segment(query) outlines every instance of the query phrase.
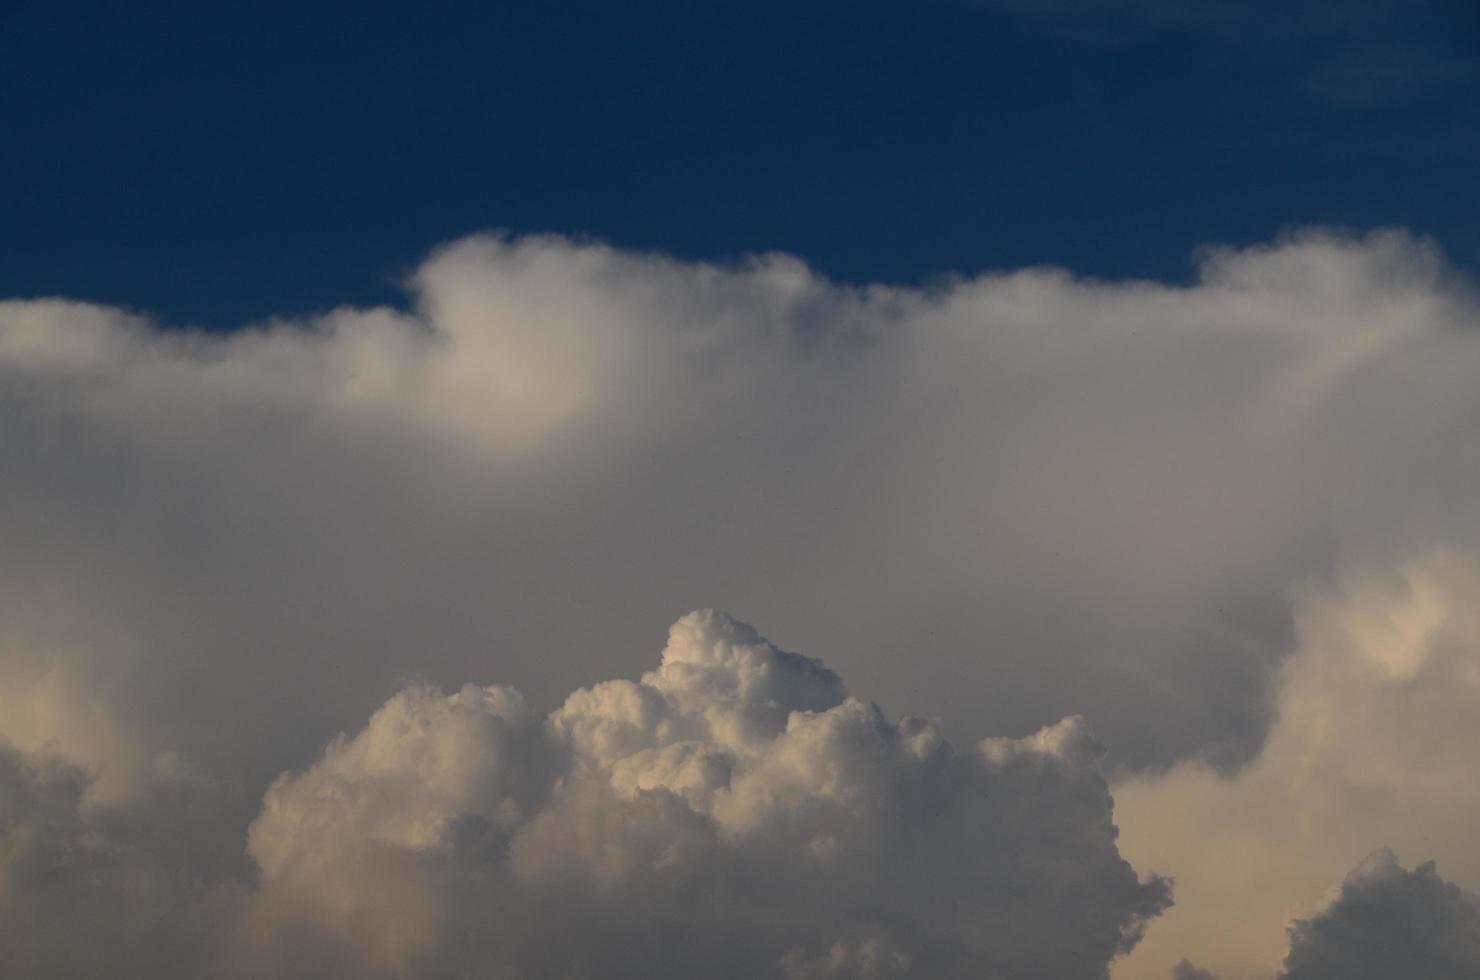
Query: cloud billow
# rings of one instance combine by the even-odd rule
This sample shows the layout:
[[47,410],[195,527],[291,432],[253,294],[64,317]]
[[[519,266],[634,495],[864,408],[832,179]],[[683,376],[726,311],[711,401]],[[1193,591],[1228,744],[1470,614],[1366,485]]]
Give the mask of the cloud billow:
[[276,782],[251,830],[250,850],[263,872],[249,915],[257,929],[290,945],[271,951],[292,964],[291,936],[333,947],[355,973],[370,976],[540,976],[887,977],[1026,976],[1098,977],[1171,899],[1167,881],[1139,878],[1118,855],[1098,744],[1076,718],[1022,740],[995,739],[963,754],[954,750],[934,724],[914,719],[891,722],[873,705],[847,697],[837,677],[816,661],[783,652],[724,614],[700,611],[674,624],[660,667],[637,681],[609,681],[574,693],[541,723],[510,688],[469,686],[450,696],[410,687],[382,707],[359,735],[335,742],[317,765]]
[[[245,890],[239,880],[206,872],[191,857],[189,843],[168,838],[197,835],[190,822],[203,816],[150,799],[127,814],[84,802],[91,776],[76,767],[42,753],[24,754],[0,743],[0,962],[6,975],[37,980],[70,980],[81,977],[115,977],[121,980],[227,976],[233,932]],[[151,821],[155,826],[140,827],[130,817]]]
[[1424,863],[1410,871],[1401,866],[1389,850],[1375,852],[1345,879],[1336,898],[1317,915],[1291,924],[1290,948],[1280,980],[1384,980],[1391,977],[1422,977],[1428,980],[1462,980],[1480,975],[1480,900],[1440,877],[1433,862]]
[[[228,964],[257,976],[540,964],[624,970],[661,945],[681,964],[711,956],[800,976],[955,970],[950,957],[1059,964],[1061,975],[1098,976],[1166,897],[1119,859],[1106,788],[1078,715],[1104,740],[1125,853],[1139,869],[1177,875],[1180,900],[1137,947],[1164,977],[1185,955],[1227,980],[1275,968],[1289,908],[1305,908],[1361,854],[1383,844],[1433,857],[1466,888],[1480,879],[1471,829],[1480,815],[1461,732],[1478,716],[1469,594],[1480,575],[1480,334],[1473,288],[1426,242],[1395,231],[1353,237],[1311,230],[1263,247],[1207,250],[1192,285],[1088,281],[1048,268],[947,279],[918,288],[838,285],[786,255],[711,266],[556,237],[473,236],[435,252],[411,278],[406,309],[342,309],[214,334],[164,329],[140,314],[59,298],[0,302],[0,735],[8,747],[0,933],[27,950],[30,976],[75,976],[84,944],[117,975],[206,977]],[[733,607],[850,679],[777,653],[767,681],[680,659],[633,683],[650,665],[651,642],[681,609]],[[937,901],[972,894],[977,939]],[[940,725],[886,720],[868,705],[950,720],[950,751]],[[1217,866],[1210,840],[1239,847],[1256,871]],[[803,930],[794,916],[797,895],[820,910]],[[558,943],[545,931],[557,918],[582,924]]]

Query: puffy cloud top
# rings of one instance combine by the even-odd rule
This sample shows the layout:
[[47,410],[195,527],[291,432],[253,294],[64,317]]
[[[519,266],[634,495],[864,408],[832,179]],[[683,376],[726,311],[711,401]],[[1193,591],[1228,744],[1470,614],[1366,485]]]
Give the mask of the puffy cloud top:
[[1410,871],[1402,867],[1390,850],[1375,852],[1345,879],[1335,900],[1315,917],[1295,922],[1290,929],[1290,948],[1281,980],[1385,980],[1396,977],[1421,977],[1427,980],[1469,980],[1480,975],[1480,901],[1440,877],[1433,862],[1424,863]]
[[[1288,927],[1289,950],[1277,980],[1388,980],[1411,977],[1427,980],[1466,980],[1480,975],[1480,900],[1440,877],[1433,862],[1427,862],[1410,871],[1401,866],[1391,849],[1383,848],[1373,853],[1349,873],[1327,905],[1313,917],[1292,921]],[[1184,959],[1173,968],[1171,980],[1220,980],[1217,976]]]
[[1196,967],[1191,961],[1184,959],[1173,968],[1171,980],[1219,980],[1213,973]]
[[[876,706],[847,696],[839,678],[817,661],[778,649],[746,625],[705,610],[674,624],[660,667],[636,682],[610,681],[574,692],[542,725],[531,722],[519,697],[507,688],[466,688],[448,697],[420,685],[398,693],[353,738],[336,740],[315,766],[275,783],[249,836],[263,879],[252,912],[260,934],[281,943],[292,929],[306,930],[368,976],[577,976],[702,975],[716,977],[1099,977],[1171,900],[1167,881],[1139,878],[1119,856],[1098,745],[1076,718],[1022,740],[990,739],[973,752],[954,751],[934,723],[908,718],[891,723]],[[304,950],[279,948],[280,964],[300,962]]]

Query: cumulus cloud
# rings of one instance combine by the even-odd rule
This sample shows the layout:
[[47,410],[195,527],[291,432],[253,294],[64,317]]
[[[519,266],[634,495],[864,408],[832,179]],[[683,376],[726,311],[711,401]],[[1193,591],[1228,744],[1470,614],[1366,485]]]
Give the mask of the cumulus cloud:
[[150,782],[123,804],[100,803],[88,793],[90,774],[53,756],[0,746],[0,932],[7,967],[30,977],[357,978],[701,975],[734,978],[1023,976],[1104,977],[1110,960],[1129,950],[1171,899],[1169,881],[1139,877],[1118,854],[1100,746],[1079,718],[1070,718],[1025,739],[995,738],[958,753],[933,721],[887,719],[877,706],[849,697],[837,675],[815,660],[784,651],[725,614],[699,611],[673,624],[659,667],[637,681],[613,680],[578,690],[542,719],[512,687],[467,685],[450,696],[417,682],[390,698],[356,735],[335,737],[315,764],[274,781],[245,837],[256,874],[228,874],[188,839],[194,822],[216,819],[178,779]]
[[[1480,557],[1480,317],[1472,287],[1426,243],[1395,231],[1355,237],[1308,231],[1264,247],[1207,250],[1192,285],[1085,281],[1049,268],[944,280],[922,288],[837,285],[783,255],[709,266],[556,238],[471,237],[437,252],[411,277],[408,309],[347,309],[215,335],[162,329],[140,314],[58,299],[0,302],[0,733],[25,759],[53,758],[73,772],[84,827],[110,813],[107,839],[185,879],[252,884],[240,851],[247,836],[264,885],[248,904],[241,943],[300,966],[359,940],[373,963],[418,962],[429,936],[467,936],[451,893],[507,895],[484,880],[498,866],[548,881],[616,871],[660,846],[639,831],[661,825],[680,869],[690,852],[788,811],[847,813],[786,789],[811,763],[802,746],[876,728],[822,671],[785,691],[701,663],[662,669],[650,682],[597,683],[642,674],[650,641],[678,610],[723,602],[846,674],[862,701],[950,719],[953,744],[1047,729],[1077,745],[1058,719],[1083,714],[1105,741],[1129,857],[1184,882],[1164,924],[1210,943],[1163,945],[1159,926],[1124,964],[1163,977],[1186,954],[1227,980],[1242,980],[1240,954],[1278,963],[1285,924],[1374,845],[1435,857],[1466,888],[1480,879],[1465,830],[1480,816],[1454,737],[1477,714],[1467,588]],[[910,929],[839,934],[779,952],[797,975],[887,969],[918,957]],[[440,763],[433,747],[360,735],[314,757],[399,689],[369,730],[426,724],[478,742],[484,755]],[[367,841],[336,905],[293,874]],[[404,914],[384,927],[353,874],[403,885]],[[991,742],[968,756],[1003,780],[1038,757]],[[323,812],[292,807],[316,785],[346,809],[344,841]],[[581,793],[615,796],[608,829],[582,824]],[[471,677],[507,680],[527,697],[479,689],[441,697]],[[905,779],[916,764],[874,762],[849,778]],[[270,832],[274,805],[301,814],[300,837]],[[1097,931],[1081,962],[1102,962],[1109,931]],[[791,735],[796,710],[821,726]],[[1211,860],[1238,851],[1246,874]],[[1197,850],[1203,830],[1226,844]]]
[[1371,856],[1346,878],[1336,899],[1315,917],[1294,923],[1290,929],[1290,947],[1281,980],[1384,980],[1391,977],[1422,977],[1434,980],[1463,980],[1480,975],[1480,901],[1440,877],[1432,861],[1409,871],[1401,866],[1392,852],[1384,849]]
[[[1382,848],[1372,853],[1347,875],[1322,908],[1287,925],[1288,951],[1277,980],[1387,980],[1394,977],[1421,977],[1434,980],[1464,980],[1480,975],[1480,900],[1439,876],[1434,861],[1426,862],[1410,871],[1401,866],[1391,849]],[[1172,968],[1171,980],[1218,980],[1218,976],[1183,959]]]
[[280,964],[307,955],[292,942],[325,943],[366,976],[544,976],[885,977],[1026,976],[1099,977],[1171,900],[1166,881],[1139,878],[1117,854],[1110,800],[1097,764],[1102,751],[1079,719],[1069,719],[1024,740],[992,739],[965,753],[954,750],[934,723],[908,718],[892,723],[873,705],[847,696],[837,676],[814,660],[778,650],[749,627],[718,613],[700,611],[674,624],[659,667],[638,681],[609,681],[575,692],[541,724],[512,689],[467,687],[449,697],[420,686],[396,694],[354,738],[336,740],[315,766],[276,781],[251,829],[249,850],[263,874],[251,913],[257,935],[287,943]]
[[74,766],[43,754],[24,754],[0,742],[0,950],[7,975],[45,980],[106,976],[127,979],[222,976],[222,957],[241,894],[235,883],[194,874],[190,840],[169,840],[173,836],[191,837],[188,812],[157,799],[146,815],[168,826],[137,826],[146,811],[116,812],[87,804],[88,775]]
[[1196,765],[1181,765],[1158,779],[1120,781],[1115,790],[1125,832],[1121,845],[1138,865],[1166,869],[1179,878],[1179,905],[1134,961],[1123,964],[1123,976],[1136,977],[1189,951],[1227,980],[1264,976],[1284,952],[1286,920],[1293,914],[1312,917],[1328,889],[1361,855],[1380,843],[1434,858],[1461,882],[1480,882],[1474,827],[1480,808],[1472,748],[1480,737],[1480,621],[1472,598],[1480,587],[1480,566],[1471,554],[1438,547],[1405,560],[1343,561],[1331,583],[1302,591],[1297,602],[1299,648],[1282,673],[1279,718],[1262,756],[1231,781]]
[[1171,980],[1217,980],[1216,976],[1210,972],[1196,967],[1191,961],[1184,959],[1174,966],[1171,976]]
[[[1308,917],[1294,920],[1287,927],[1288,951],[1277,980],[1387,980],[1394,977],[1418,977],[1451,980],[1480,976],[1480,900],[1439,876],[1435,862],[1429,861],[1410,871],[1401,866],[1392,850],[1383,847],[1363,860],[1330,895],[1328,901]],[[1172,968],[1171,980],[1218,980],[1218,976],[1183,959]],[[1256,975],[1269,976],[1263,969]]]

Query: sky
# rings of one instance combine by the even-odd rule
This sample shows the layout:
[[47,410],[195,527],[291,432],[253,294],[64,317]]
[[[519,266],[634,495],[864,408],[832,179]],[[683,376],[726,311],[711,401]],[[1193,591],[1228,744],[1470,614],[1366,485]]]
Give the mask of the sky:
[[841,282],[917,283],[948,274],[1053,263],[1087,276],[1190,280],[1198,246],[1256,244],[1298,225],[1399,226],[1441,239],[1455,263],[1480,266],[1477,195],[1480,14],[1468,0],[847,0],[608,4],[94,3],[11,0],[0,6],[0,110],[11,151],[1,155],[0,296],[74,295],[151,312],[171,324],[217,327],[353,304],[404,302],[400,284],[433,246],[487,229],[566,233],[703,261],[785,250]]
[[35,978],[422,980],[577,978],[1128,980],[1471,980],[1480,974],[1480,428],[1480,239],[1476,239],[1480,21],[1470,5],[1021,0],[910,3],[226,7],[9,4],[0,15],[0,208],[0,973]]

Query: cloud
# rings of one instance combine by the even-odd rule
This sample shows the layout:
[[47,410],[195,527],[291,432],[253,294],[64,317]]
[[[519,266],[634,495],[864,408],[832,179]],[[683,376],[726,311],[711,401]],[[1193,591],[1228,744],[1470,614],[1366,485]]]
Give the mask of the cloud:
[[22,754],[0,742],[0,942],[7,974],[42,980],[104,976],[126,979],[223,976],[221,957],[242,892],[233,883],[192,874],[189,841],[169,838],[190,835],[186,814],[155,799],[150,816],[171,825],[151,828],[133,824],[146,811],[116,812],[87,804],[88,775],[75,767],[43,754]]
[[1376,852],[1346,878],[1336,899],[1318,915],[1292,924],[1282,980],[1370,980],[1399,976],[1425,977],[1434,980],[1461,980],[1480,975],[1480,901],[1440,877],[1431,861],[1409,871],[1403,868],[1390,850]]
[[152,782],[123,805],[89,802],[89,774],[56,758],[0,746],[0,931],[8,967],[35,978],[92,976],[218,978],[532,976],[884,977],[957,975],[1099,977],[1171,901],[1168,881],[1139,877],[1119,856],[1099,745],[1077,717],[1023,739],[995,738],[958,753],[932,721],[887,719],[876,706],[848,696],[839,678],[816,660],[779,650],[748,626],[716,612],[698,612],[674,624],[659,667],[636,682],[615,680],[578,690],[542,720],[511,687],[468,685],[450,695],[413,683],[388,700],[357,735],[333,739],[316,764],[274,781],[245,837],[257,875],[227,874],[188,837],[195,821],[217,819],[185,785]]
[[[846,696],[838,677],[814,660],[778,650],[747,626],[718,613],[700,611],[674,624],[659,668],[637,681],[609,681],[575,692],[541,724],[511,688],[467,686],[449,697],[418,686],[397,694],[352,738],[336,740],[316,765],[275,782],[251,831],[249,849],[263,876],[251,913],[257,934],[279,943],[303,931],[369,976],[627,976],[802,977],[1102,976],[1109,958],[1132,947],[1147,922],[1170,902],[1169,885],[1158,879],[1140,880],[1118,855],[1097,744],[1077,718],[1023,740],[995,739],[958,754],[933,723],[912,719],[891,722],[873,705]],[[303,951],[276,949],[280,969]]]
[[[0,306],[4,486],[3,649],[27,677],[59,676],[112,727],[96,751],[130,751],[135,772],[173,751],[261,786],[412,673],[448,686],[481,673],[486,650],[497,650],[499,673],[541,702],[602,675],[581,651],[599,642],[618,673],[640,670],[642,641],[679,610],[719,598],[750,610],[914,712],[945,712],[970,736],[1029,730],[1076,711],[1092,716],[1120,766],[1158,767],[1192,754],[1235,768],[1257,753],[1271,716],[1270,675],[1294,645],[1288,589],[1328,566],[1333,550],[1402,523],[1425,490],[1371,479],[1396,464],[1450,468],[1475,399],[1466,367],[1475,346],[1455,331],[1471,309],[1430,247],[1397,234],[1353,241],[1316,234],[1266,249],[1208,253],[1198,287],[1078,282],[1053,269],[983,276],[921,291],[833,286],[784,256],[718,269],[557,239],[468,239],[436,254],[416,276],[413,311],[352,310],[220,336],[163,331],[120,311],[52,300]],[[1380,399],[1402,387],[1414,444],[1372,452],[1361,434],[1395,427]],[[1408,396],[1408,379],[1443,361],[1423,399]],[[1358,525],[1342,515],[1383,487]]]
[[1480,881],[1480,858],[1472,829],[1480,808],[1471,748],[1480,737],[1480,625],[1470,598],[1480,586],[1480,566],[1473,553],[1437,546],[1410,557],[1342,561],[1333,582],[1302,591],[1297,606],[1299,649],[1284,669],[1278,721],[1261,758],[1231,781],[1196,765],[1179,766],[1161,778],[1120,782],[1115,790],[1125,832],[1122,846],[1137,864],[1176,874],[1181,902],[1123,975],[1136,976],[1189,950],[1227,979],[1259,976],[1283,954],[1286,920],[1292,913],[1313,916],[1330,884],[1361,855],[1380,842],[1439,859],[1460,881]]
[[[1382,848],[1367,857],[1348,874],[1326,903],[1307,918],[1299,918],[1287,925],[1288,951],[1277,980],[1385,980],[1392,977],[1422,977],[1437,980],[1459,980],[1480,975],[1480,900],[1440,877],[1432,860],[1409,871],[1401,866],[1391,849]],[[1172,980],[1218,980],[1214,974],[1183,959],[1172,968]]]
[[[734,828],[827,811],[784,780],[815,763],[763,703],[789,704],[833,721],[806,731],[827,752],[854,733],[904,729],[848,704],[821,670],[781,688],[694,663],[652,683],[598,684],[646,670],[650,642],[678,611],[722,601],[832,665],[866,704],[950,719],[952,744],[1032,732],[1082,714],[1106,744],[1127,856],[1180,879],[1180,900],[1128,960],[1162,977],[1186,954],[1228,980],[1245,954],[1272,970],[1290,914],[1311,915],[1328,884],[1379,843],[1435,858],[1466,888],[1480,878],[1464,829],[1480,816],[1452,735],[1476,716],[1467,593],[1480,557],[1479,338],[1474,289],[1427,243],[1394,231],[1355,237],[1311,230],[1250,250],[1208,249],[1192,286],[1083,280],[1052,268],[985,274],[912,288],[839,286],[784,255],[713,267],[559,238],[477,236],[440,249],[412,276],[408,309],[348,309],[216,335],[162,329],[140,314],[55,298],[0,303],[0,731],[25,759],[52,757],[75,773],[83,837],[108,813],[106,840],[179,879],[252,889],[241,851],[249,831],[265,887],[251,898],[241,942],[296,968],[358,941],[374,963],[419,962],[428,937],[470,936],[450,895],[507,895],[484,880],[502,833],[566,845],[513,844],[507,864],[546,882],[614,873],[662,845],[712,875],[704,820]],[[777,953],[794,974],[885,970],[920,955],[906,927],[816,937]],[[387,709],[483,747],[457,765],[380,753],[363,734],[315,757],[399,689]],[[404,914],[386,927],[349,871],[337,905],[281,869],[335,859],[341,845],[364,850],[353,871],[404,888]],[[302,837],[272,833],[273,792],[292,805],[317,781],[354,814],[341,841],[320,812],[300,806]],[[652,729],[684,699],[704,706],[704,728],[678,748]],[[1011,783],[1014,751],[989,741],[973,762]],[[434,694],[490,676],[524,691],[523,716],[509,693]],[[585,823],[579,794],[617,794],[609,828]],[[870,787],[917,770],[864,755],[883,769],[846,769]],[[581,773],[555,798],[551,771],[580,746]],[[731,757],[745,759],[745,791],[718,792]],[[1108,928],[1075,961],[1104,963]],[[564,716],[555,761],[543,718]],[[439,831],[448,809],[478,817]],[[1237,852],[1247,873],[1209,863]],[[1197,925],[1235,922],[1224,940]],[[790,745],[752,758],[745,745]],[[573,688],[592,702],[558,707]],[[668,721],[698,726],[688,706]]]

